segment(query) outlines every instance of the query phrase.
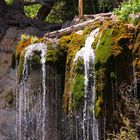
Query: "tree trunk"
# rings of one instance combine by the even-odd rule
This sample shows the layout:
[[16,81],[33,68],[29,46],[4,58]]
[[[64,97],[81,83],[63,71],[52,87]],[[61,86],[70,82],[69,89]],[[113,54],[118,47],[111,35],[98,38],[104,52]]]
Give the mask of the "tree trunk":
[[44,21],[47,16],[50,12],[54,4],[54,0],[53,2],[47,2],[45,5],[41,6],[41,7],[38,12],[36,18],[40,20]]
[[78,6],[79,18],[80,20],[83,16],[83,0],[79,0]]

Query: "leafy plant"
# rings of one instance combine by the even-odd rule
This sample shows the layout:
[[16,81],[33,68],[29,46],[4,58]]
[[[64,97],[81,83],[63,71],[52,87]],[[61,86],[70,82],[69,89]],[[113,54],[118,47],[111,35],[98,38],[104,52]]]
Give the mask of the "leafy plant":
[[136,15],[139,14],[140,10],[140,0],[128,0],[130,1],[126,1],[122,3],[121,4],[119,7],[120,8],[115,9],[114,12],[118,17],[120,19],[124,21],[127,21],[135,24],[139,20],[139,16]]
[[35,18],[36,15],[38,11],[41,6],[40,4],[37,4],[29,6],[24,6],[24,11],[26,15],[27,16],[31,18]]
[[5,2],[9,5],[11,5],[13,2],[13,0],[5,0]]

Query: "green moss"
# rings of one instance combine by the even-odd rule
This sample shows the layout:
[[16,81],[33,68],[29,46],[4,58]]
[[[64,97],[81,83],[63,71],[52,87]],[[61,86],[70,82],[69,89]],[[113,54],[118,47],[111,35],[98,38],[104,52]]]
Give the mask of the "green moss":
[[75,33],[72,33],[72,34],[68,36],[64,36],[61,38],[60,39],[58,42],[59,49],[65,51],[69,51],[69,53],[71,53],[75,51],[75,50],[79,50],[80,47],[81,49],[84,45],[85,40],[85,36],[84,35],[80,35]]
[[73,100],[72,104],[74,108],[80,107],[79,106],[84,96],[84,63],[83,58],[77,58],[79,59],[75,62],[73,62],[72,67],[72,72],[73,74],[71,84],[71,91],[73,99]]
[[[100,41],[97,47],[96,46],[95,65],[95,90],[96,94],[95,105],[94,111],[95,109],[95,116],[98,118],[102,111],[102,105],[103,103],[99,101],[101,98],[102,96],[102,101],[103,101],[107,93],[105,93],[105,90],[108,83],[106,83],[107,81],[108,68],[108,64],[112,55],[113,42],[112,39],[112,32],[113,30],[109,28],[105,27],[102,29],[102,33],[100,37]],[[108,26],[108,23],[107,24]]]
[[100,27],[101,25],[102,24],[98,21],[96,21],[86,26],[85,27],[83,31],[83,35],[91,34],[90,33],[91,31],[95,29]]
[[19,60],[18,69],[18,79],[20,82],[22,75],[23,66],[24,60],[24,55],[21,55]]
[[95,112],[95,117],[98,118],[102,111],[103,99],[103,97],[101,96],[99,96],[97,101],[96,101],[94,110]]
[[84,96],[84,75],[79,74],[78,73],[74,79],[73,78],[72,92],[73,100],[73,104],[74,108],[77,108],[80,103],[81,99],[82,100]]
[[[74,33],[70,34],[72,35],[67,36],[63,36],[58,42],[58,46],[59,50],[61,50],[63,52],[67,53],[66,64],[65,81],[64,94],[63,98],[64,104],[63,102],[64,111],[66,112],[70,112],[72,105],[71,101],[72,99],[72,95],[71,90],[72,92],[71,86],[70,86],[73,80],[74,70],[73,72],[74,64],[73,66],[73,61],[78,50],[84,46],[85,38],[85,36]],[[69,111],[66,111],[67,110]]]
[[98,118],[102,111],[102,107],[104,94],[106,81],[105,82],[106,77],[105,73],[106,69],[105,68],[102,68],[98,69],[95,73],[95,91],[96,95],[95,98],[96,96],[95,101],[95,106],[94,110],[95,112],[95,116]]
[[[112,80],[115,81],[117,76],[114,71],[115,71],[115,65],[114,61],[115,59],[117,63],[119,61],[122,59],[117,59],[121,56],[125,49],[129,49],[129,44],[132,37],[131,37],[133,30],[129,29],[128,30],[128,26],[121,22],[119,22],[105,21],[103,25],[100,29],[99,38],[98,36],[95,40],[96,42],[94,45],[96,46],[95,55],[95,89],[96,93],[95,106],[94,111],[95,109],[95,116],[98,117],[99,117],[102,112],[103,102],[105,100],[109,101],[109,99],[111,103],[110,96],[113,94],[111,88],[110,89]],[[111,111],[110,103],[108,103],[107,106],[107,110]],[[97,40],[100,38],[100,41]],[[100,101],[101,99],[102,97],[102,101]],[[98,46],[96,45],[97,43],[98,45]]]
[[76,73],[83,74],[84,72],[84,62],[83,58],[78,58],[77,61],[72,64],[72,68],[75,74]]
[[111,53],[112,47],[111,48],[112,42],[112,29],[105,29],[107,30],[103,31],[101,39],[99,44],[96,49],[95,65],[99,62],[102,64],[105,64],[106,63],[108,59],[111,55],[112,51]]
[[57,50],[49,50],[47,51],[46,60],[48,62],[54,62],[58,61]]

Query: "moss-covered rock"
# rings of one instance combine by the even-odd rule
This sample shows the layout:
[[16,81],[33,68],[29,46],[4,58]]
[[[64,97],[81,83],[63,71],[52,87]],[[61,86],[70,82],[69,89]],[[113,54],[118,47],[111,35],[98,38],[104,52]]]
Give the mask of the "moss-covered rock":
[[[133,45],[132,42],[134,35],[134,29],[132,29],[130,30],[128,25],[123,23],[119,21],[110,21],[108,20],[104,22],[100,29],[100,37],[97,38],[101,40],[100,41],[94,40],[97,41],[93,44],[96,46],[95,49],[95,86],[96,94],[95,109],[95,113],[96,117],[99,117],[99,114],[101,114],[104,102],[102,102],[99,104],[100,102],[98,101],[102,98],[104,99],[101,101],[103,101],[107,98],[113,94],[111,90],[111,81],[116,79],[120,77],[121,73],[116,73],[115,66],[115,60],[117,63],[121,63],[122,60],[123,62],[126,58],[127,57],[132,57],[130,53]],[[132,65],[130,61],[130,64],[129,64],[125,66],[131,69]],[[122,79],[127,80],[127,77],[125,76],[121,76],[124,77],[119,80],[121,81]],[[123,60],[122,56],[124,56],[124,60]],[[128,54],[126,54],[127,52],[128,50]],[[120,74],[119,77],[118,76],[118,74]],[[132,46],[129,45],[131,44]],[[108,105],[107,108],[109,107]]]
[[70,112],[72,105],[72,95],[71,91],[71,89],[72,91],[71,86],[72,88],[71,83],[73,83],[73,78],[74,70],[73,72],[74,67],[73,62],[76,54],[78,50],[84,46],[85,38],[85,36],[83,35],[81,35],[74,33],[68,36],[64,36],[60,39],[58,43],[58,48],[59,46],[60,50],[62,50],[67,53],[66,64],[65,80],[64,95],[63,99],[64,99],[63,105],[65,112]]
[[18,80],[20,81],[22,74],[24,61],[24,55],[20,55],[20,57],[18,67]]
[[76,108],[79,106],[81,100],[83,99],[84,95],[84,75],[80,74],[76,74],[76,75],[73,80],[72,83],[72,89],[71,93],[72,91],[73,101],[73,107]]
[[[75,64],[74,60],[75,56],[78,51],[83,47],[84,47],[86,35],[90,33],[94,29],[100,27],[100,31],[95,40],[93,44],[93,48],[95,49],[95,59],[94,63],[95,71],[95,92],[96,96],[95,105],[94,111],[97,118],[103,113],[103,107],[106,100],[107,102],[107,106],[108,114],[111,114],[112,107],[110,107],[112,103],[112,99],[111,99],[113,92],[111,87],[117,79],[117,83],[119,86],[124,79],[132,83],[133,79],[132,74],[130,74],[133,66],[135,67],[136,73],[135,73],[137,78],[140,78],[140,60],[139,56],[140,52],[140,34],[139,32],[140,26],[139,22],[136,27],[129,25],[119,21],[106,20],[102,24],[97,21],[85,27],[82,35],[76,33],[72,33],[72,34],[68,36],[64,36],[59,39],[57,43],[50,41],[45,41],[44,38],[40,39],[30,37],[24,38],[20,41],[17,47],[15,56],[19,59],[18,72],[18,76],[20,80],[23,68],[24,56],[24,49],[30,44],[38,42],[47,42],[47,48],[46,63],[52,62],[55,63],[61,59],[66,59],[65,80],[63,99],[63,105],[65,112],[69,113],[72,107],[72,106],[77,108],[80,104],[83,98],[84,94],[84,70],[83,59],[80,58]],[[39,54],[35,54],[32,59],[32,66],[39,68],[40,64],[40,58]],[[72,99],[74,104],[72,105]]]

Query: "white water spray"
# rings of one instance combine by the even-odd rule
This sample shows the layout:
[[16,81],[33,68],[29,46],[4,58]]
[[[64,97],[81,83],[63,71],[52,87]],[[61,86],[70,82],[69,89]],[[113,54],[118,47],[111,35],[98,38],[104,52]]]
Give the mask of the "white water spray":
[[[40,131],[41,135],[38,139],[41,140],[45,140],[46,130],[45,131],[46,124],[45,120],[46,116],[46,77],[46,69],[45,67],[46,59],[45,57],[47,53],[47,45],[43,43],[37,43],[35,44],[29,45],[24,51],[23,53],[25,53],[24,58],[23,68],[22,72],[22,76],[20,85],[19,90],[19,104],[17,120],[18,120],[17,122],[18,140],[27,139],[30,137],[32,138],[35,137],[35,133],[38,133],[37,131]],[[32,58],[35,53],[36,52],[42,53],[40,54],[41,60],[40,60],[42,67],[42,96],[39,95],[35,98],[38,100],[34,108],[42,108],[42,111],[33,109],[31,109],[30,104],[34,104],[35,96],[34,98],[31,92],[32,92],[30,88],[28,83],[29,77],[29,72],[31,68],[31,64],[29,68],[29,66],[28,61],[33,59]],[[37,123],[36,130],[36,132],[33,132],[32,131],[29,133],[34,133],[34,136],[28,134],[29,125],[33,126],[34,124],[34,120],[31,119],[35,118]],[[42,122],[40,122],[41,116],[42,118]],[[38,99],[39,96],[41,99]],[[42,130],[38,130],[40,129],[41,128]]]
[[[88,95],[89,89],[88,91],[89,82],[89,78],[90,76],[94,77],[95,76],[91,74],[89,70],[90,70],[90,64],[94,65],[93,64],[94,60],[94,53],[92,47],[92,43],[94,42],[95,38],[99,32],[99,28],[98,28],[94,30],[93,30],[87,38],[86,37],[85,46],[79,51],[78,51],[74,60],[75,62],[79,59],[77,58],[83,58],[84,60],[84,99],[83,116],[83,121],[82,125],[83,135],[83,140],[89,140],[89,129],[88,131],[89,127],[88,128],[89,124],[87,124],[89,118],[88,111]],[[98,136],[98,124],[96,119],[95,118],[94,113],[93,116],[93,140],[97,140],[99,139]],[[92,98],[93,96],[92,100],[93,104],[93,109],[94,107],[95,94],[93,92]],[[92,88],[94,91],[94,84]]]

